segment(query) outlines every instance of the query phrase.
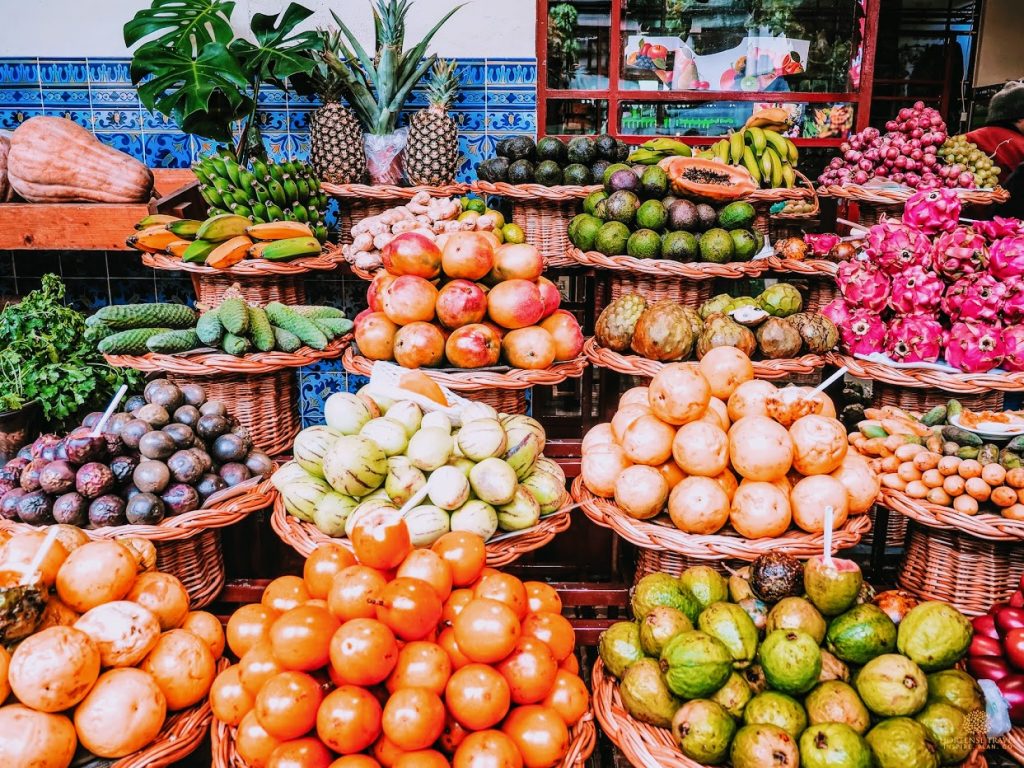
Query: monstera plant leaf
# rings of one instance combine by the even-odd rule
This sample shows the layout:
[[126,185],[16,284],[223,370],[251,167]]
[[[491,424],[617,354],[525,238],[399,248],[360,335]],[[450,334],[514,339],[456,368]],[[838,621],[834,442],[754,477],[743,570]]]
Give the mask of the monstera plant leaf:
[[247,72],[259,81],[270,82],[284,88],[286,79],[294,75],[309,75],[317,62],[309,53],[319,49],[322,44],[319,36],[313,31],[294,33],[294,27],[312,15],[312,10],[291,2],[281,16],[255,13],[250,24],[256,43],[241,38],[234,41],[229,48],[239,59]]
[[234,33],[230,24],[230,17],[235,5],[234,0],[152,0],[151,8],[140,10],[124,27],[123,32],[126,45],[131,46],[152,35],[158,35],[149,42],[164,46],[172,46],[179,50],[185,50],[198,54],[205,44],[218,42],[226,46],[234,39]]

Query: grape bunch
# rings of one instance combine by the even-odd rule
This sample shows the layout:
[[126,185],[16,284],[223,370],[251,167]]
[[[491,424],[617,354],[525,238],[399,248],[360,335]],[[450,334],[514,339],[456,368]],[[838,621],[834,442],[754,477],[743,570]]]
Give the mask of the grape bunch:
[[973,176],[973,184],[980,188],[991,188],[997,185],[1001,169],[974,143],[968,141],[964,135],[956,135],[948,138],[939,149],[939,156],[948,172],[947,178],[956,177],[961,183],[957,186],[972,186],[972,184],[964,184],[968,176]]

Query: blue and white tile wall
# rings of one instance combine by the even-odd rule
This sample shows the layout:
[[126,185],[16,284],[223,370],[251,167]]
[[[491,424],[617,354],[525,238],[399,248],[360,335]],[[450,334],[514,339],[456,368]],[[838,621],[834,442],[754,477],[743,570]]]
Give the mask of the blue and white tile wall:
[[[130,81],[128,59],[90,58],[0,58],[0,130],[12,130],[31,116],[46,115],[66,117],[93,131],[100,140],[140,159],[152,167],[187,168],[196,157],[210,151],[211,142],[183,134],[173,122],[142,107]],[[186,274],[147,270],[130,252],[0,252],[0,297],[23,295],[38,286],[43,273],[60,273],[68,287],[69,301],[82,310],[92,310],[109,303],[191,301],[195,293]],[[536,64],[534,59],[461,59],[458,65],[462,88],[452,113],[460,126],[460,140],[464,161],[458,174],[461,181],[471,180],[476,164],[493,154],[497,141],[514,134],[535,135],[537,127]],[[265,142],[272,157],[307,158],[309,150],[309,115],[317,106],[315,101],[273,88],[261,90],[258,115]],[[359,388],[366,380],[346,374],[338,362],[332,361],[300,370],[300,411],[305,424],[321,418],[323,398],[334,391]],[[318,279],[309,284],[310,301],[340,306],[352,316],[365,306],[365,284],[355,279]],[[426,105],[424,90],[416,89],[408,107],[413,111]]]

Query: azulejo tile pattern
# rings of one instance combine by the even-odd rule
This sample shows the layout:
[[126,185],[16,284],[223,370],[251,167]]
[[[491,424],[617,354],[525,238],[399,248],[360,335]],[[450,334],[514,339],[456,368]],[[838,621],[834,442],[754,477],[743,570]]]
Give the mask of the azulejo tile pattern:
[[[101,141],[142,160],[152,167],[187,167],[197,157],[213,150],[212,141],[183,134],[171,120],[142,107],[130,79],[128,59],[88,58],[39,59],[0,58],[0,130],[13,129],[33,115],[64,116],[93,131]],[[195,298],[189,278],[183,273],[154,272],[142,266],[136,257],[123,253],[78,253],[0,252],[0,296],[22,295],[39,286],[42,273],[60,273],[68,288],[70,304],[88,312],[110,303],[165,301],[191,303]],[[460,146],[464,157],[458,180],[470,181],[473,167],[493,154],[497,141],[513,134],[536,134],[536,61],[531,59],[465,59],[457,62],[462,88],[451,112],[460,127]],[[270,156],[307,158],[309,150],[309,117],[318,105],[316,100],[268,87],[260,91],[258,119]],[[299,370],[300,414],[304,426],[322,421],[324,399],[335,391],[355,391],[366,383],[366,378],[347,375],[339,361],[329,361]],[[338,306],[352,317],[365,306],[365,284],[355,279],[328,279],[309,282],[310,301]],[[423,108],[427,102],[423,87],[414,90],[407,111]]]

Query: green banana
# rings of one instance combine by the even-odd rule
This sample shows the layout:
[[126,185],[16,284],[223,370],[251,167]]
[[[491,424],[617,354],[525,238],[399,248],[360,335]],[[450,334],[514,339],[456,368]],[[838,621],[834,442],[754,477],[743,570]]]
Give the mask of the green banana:
[[319,193],[321,190],[321,186],[318,178],[314,175],[310,174],[311,175],[306,176],[310,186],[311,193]]
[[218,243],[245,234],[246,228],[252,224],[245,216],[232,214],[223,214],[215,216],[204,221],[196,233],[196,240],[206,240]]
[[193,172],[202,184],[207,185],[211,185],[211,179],[204,166],[199,163],[195,163],[192,167]]
[[749,135],[753,148],[754,154],[759,157],[762,155],[767,145],[766,132],[759,127],[751,127],[745,132]]
[[729,138],[729,162],[734,165],[740,163],[742,158],[744,143],[743,132],[733,132]]
[[768,153],[768,149],[766,149],[764,153],[757,159],[762,172],[762,178],[764,182],[770,182],[771,176],[772,163]]
[[292,207],[292,211],[297,221],[305,223],[309,222],[310,218],[305,206],[298,202],[295,202]]
[[317,207],[322,210],[326,211],[330,201],[330,198],[327,193],[320,189],[317,203]]
[[631,163],[647,165],[656,165],[664,156],[659,152],[641,148],[636,150],[629,155],[628,160]]
[[262,203],[256,200],[250,201],[249,206],[253,213],[254,218],[259,218],[265,221],[268,220],[268,212],[266,206]]
[[326,227],[323,223],[319,223],[313,228],[315,236],[319,243],[323,244],[327,241],[328,235],[328,231]]
[[750,146],[745,146],[742,158],[742,164],[750,174],[756,184],[760,185],[762,180],[761,170]]
[[221,196],[212,185],[201,184],[199,188],[201,194],[204,199],[210,206],[219,207],[223,207],[225,204]]
[[273,241],[262,247],[260,254],[261,258],[272,261],[284,261],[304,256],[317,255],[322,251],[319,241],[314,237],[297,237]]
[[286,173],[281,165],[272,163],[268,166],[269,170],[269,178],[267,182],[269,186],[270,180],[274,180],[280,184],[286,176]]
[[187,239],[194,238],[203,222],[191,219],[181,219],[165,225],[169,231],[178,236]]
[[306,208],[309,215],[310,223],[321,221],[322,215],[319,210],[315,207],[311,205],[307,205]]
[[213,179],[213,186],[222,197],[229,196],[232,194],[234,188],[229,181],[222,177],[217,177]]
[[285,207],[289,202],[282,185],[278,180],[272,177],[267,183],[267,187],[274,202],[279,206]]
[[240,187],[248,192],[250,191],[255,181],[255,176],[251,172],[244,168],[241,168],[239,172]]
[[273,202],[271,196],[265,184],[258,181],[253,184],[253,191],[257,200],[261,203],[266,204]]
[[309,202],[310,196],[310,188],[306,179],[300,176],[294,182],[297,188],[297,200],[304,203]]
[[229,179],[234,186],[239,186],[240,171],[240,167],[237,162],[233,158],[225,157],[223,162]]
[[222,157],[210,156],[207,160],[216,177],[213,180],[216,186],[216,180],[219,179],[226,182],[228,178],[228,174]]
[[237,188],[232,191],[231,197],[234,203],[241,205],[248,205],[250,198],[250,196],[245,189]]
[[286,178],[282,185],[286,199],[290,203],[295,203],[298,199],[298,189],[295,181],[291,178]]
[[729,163],[730,159],[730,142],[724,138],[715,144],[712,149],[715,154],[722,162]]
[[204,264],[208,256],[221,243],[207,240],[194,240],[185,251],[182,257],[182,261],[189,263],[193,263]]
[[763,132],[768,143],[774,149],[780,158],[788,158],[789,153],[785,138],[775,131],[768,129],[764,129]]
[[212,217],[221,215],[225,215],[231,212],[222,207],[210,207],[207,212],[208,216]]
[[285,218],[282,208],[273,202],[266,203],[266,208],[269,220],[274,221],[282,220]]
[[262,182],[268,177],[269,173],[267,164],[261,158],[252,158],[250,162],[252,172],[256,179]]
[[249,220],[253,218],[253,211],[246,205],[237,203],[231,206],[232,212]]
[[287,173],[293,177],[301,172],[301,166],[296,160],[292,159],[285,163],[285,169]]
[[294,211],[290,207],[283,209],[284,214],[283,218],[287,221],[299,221]]

